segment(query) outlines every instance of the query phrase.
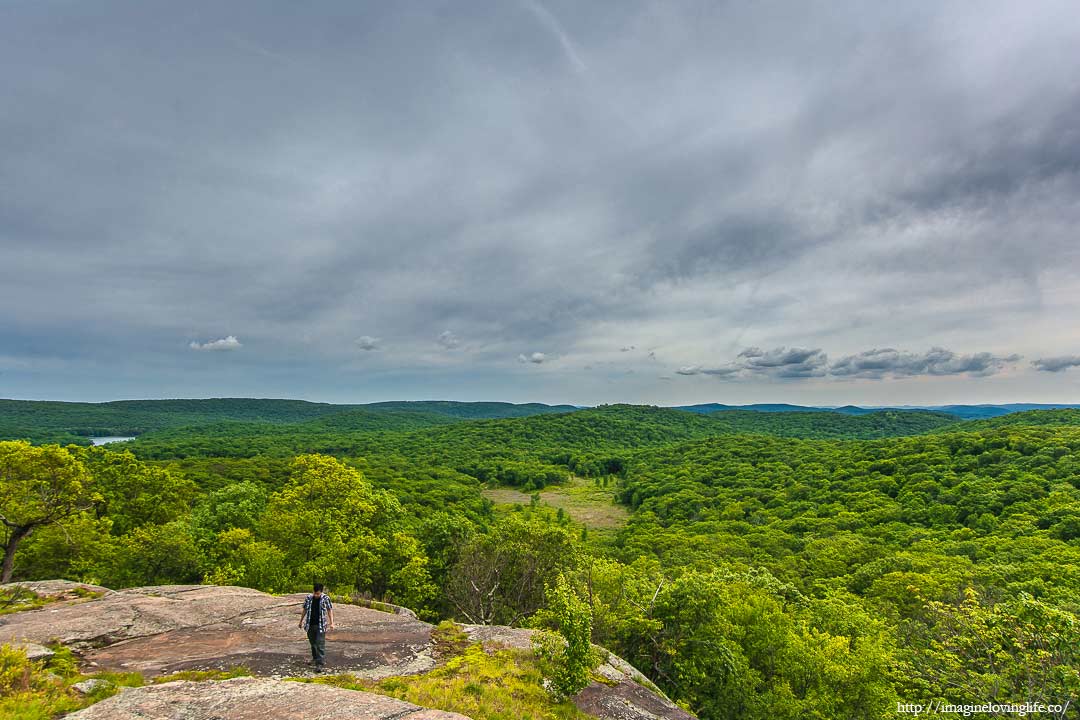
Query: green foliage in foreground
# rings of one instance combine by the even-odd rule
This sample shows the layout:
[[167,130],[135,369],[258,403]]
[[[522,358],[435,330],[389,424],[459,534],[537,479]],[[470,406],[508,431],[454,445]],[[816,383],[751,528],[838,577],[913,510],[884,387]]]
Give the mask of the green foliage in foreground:
[[541,633],[536,638],[535,648],[539,657],[547,663],[554,693],[558,697],[571,697],[587,686],[590,680],[589,670],[599,662],[594,662],[591,642],[592,636],[591,610],[587,602],[579,596],[564,576],[560,574],[553,585],[548,587],[547,607],[534,616],[533,622],[551,624],[559,634]]
[[[7,720],[49,720],[88,706],[118,692],[121,687],[142,685],[142,676],[137,673],[97,673],[88,676],[79,673],[75,659],[70,650],[60,645],[52,647],[55,655],[47,661],[29,661],[24,650],[5,644],[0,646],[0,718]],[[90,694],[83,695],[73,690],[72,684],[96,677],[104,682]]]

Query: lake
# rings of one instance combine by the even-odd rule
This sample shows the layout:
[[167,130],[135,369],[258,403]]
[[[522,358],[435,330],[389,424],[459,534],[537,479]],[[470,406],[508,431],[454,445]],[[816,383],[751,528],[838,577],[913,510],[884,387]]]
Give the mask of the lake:
[[94,446],[102,445],[117,442],[121,442],[134,439],[134,437],[108,436],[100,436],[96,437],[88,437]]

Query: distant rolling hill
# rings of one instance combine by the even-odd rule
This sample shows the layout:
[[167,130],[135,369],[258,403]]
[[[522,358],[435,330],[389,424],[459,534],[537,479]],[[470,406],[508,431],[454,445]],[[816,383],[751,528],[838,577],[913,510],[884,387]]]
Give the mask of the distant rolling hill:
[[927,411],[945,413],[964,419],[981,419],[1034,410],[1071,409],[1080,409],[1080,404],[1037,404],[1027,403],[967,405],[958,404],[934,406],[861,406],[847,405],[838,407],[824,406],[806,406],[783,404],[728,405],[716,403],[706,403],[672,408],[703,414],[731,411],[782,412],[830,412],[851,415],[863,415],[885,410],[908,411]]
[[438,414],[464,419],[493,419],[523,417],[535,415],[577,411],[579,407],[571,405],[549,405],[538,403],[515,404],[506,402],[469,402],[447,401],[390,401],[367,404],[362,407],[371,410],[388,410],[415,411]]
[[277,425],[302,423],[327,418],[327,427],[339,429],[406,429],[483,418],[523,417],[536,414],[572,411],[575,407],[487,402],[476,403],[437,401],[376,403],[370,405],[318,403],[297,400],[275,399],[217,398],[207,399],[128,400],[97,403],[9,400],[0,400],[0,439],[28,439],[33,441],[86,444],[89,436],[136,436],[165,429],[205,427],[226,423],[251,423]]
[[1041,409],[1011,412],[1007,415],[969,420],[955,426],[955,430],[970,431],[978,431],[1015,426],[1080,426],[1080,409],[1072,408]]
[[717,425],[729,434],[762,434],[783,437],[814,439],[872,439],[921,434],[962,424],[956,416],[938,412],[915,410],[879,410],[856,414],[839,412],[803,410],[790,412],[735,410],[728,410],[707,414]]
[[542,413],[520,418],[457,420],[441,414],[385,410],[379,413],[360,408],[297,424],[225,423],[204,427],[170,428],[145,434],[131,444],[140,457],[159,460],[202,456],[249,457],[260,454],[282,457],[309,451],[349,456],[392,456],[424,460],[427,464],[457,467],[535,459],[563,464],[568,455],[601,453],[616,456],[622,452],[720,435],[748,434],[820,439],[870,439],[926,433],[961,423],[955,416],[924,411],[879,411],[857,416],[831,412],[773,412],[733,411],[704,414],[651,406],[606,405],[564,413]]

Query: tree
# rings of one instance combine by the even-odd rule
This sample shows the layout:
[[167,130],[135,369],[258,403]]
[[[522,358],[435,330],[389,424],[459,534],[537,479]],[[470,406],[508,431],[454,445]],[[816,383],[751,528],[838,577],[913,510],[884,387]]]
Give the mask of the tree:
[[119,451],[96,447],[79,449],[79,458],[94,478],[95,489],[102,497],[96,508],[99,517],[108,516],[112,522],[112,533],[118,536],[126,534],[138,527],[149,524],[165,524],[187,513],[197,490],[195,484],[183,475],[142,463],[128,450]]
[[63,448],[55,445],[35,447],[25,442],[0,442],[0,520],[4,527],[3,561],[0,571],[0,583],[10,582],[13,573],[15,553],[21,541],[39,527],[51,524],[58,524],[91,508],[98,497],[91,489],[91,478],[84,465]]
[[570,697],[588,685],[592,659],[591,635],[593,630],[589,604],[577,594],[564,575],[560,573],[555,583],[547,589],[547,607],[534,616],[534,623],[552,626],[558,630],[560,636],[555,643],[546,638],[540,638],[537,649],[542,659],[548,664],[554,691],[557,697]]
[[975,697],[991,702],[1003,702],[1018,698],[1055,705],[1080,693],[1080,618],[1069,610],[1053,607],[1022,592],[1018,598],[996,604],[987,603],[974,588],[967,588],[962,601],[954,604],[931,601],[926,603],[927,623],[907,623],[912,664],[918,673],[908,681],[909,697],[936,698],[955,703],[965,702]]
[[374,488],[361,472],[330,457],[318,455],[300,455],[293,461],[291,480],[281,491],[272,495],[260,524],[261,534],[282,550],[298,586],[318,579],[334,587],[350,587],[360,591],[384,591],[393,585],[392,575],[408,565],[414,580],[418,582],[426,575],[425,562],[414,561],[414,554],[423,552],[417,544],[407,558],[397,557],[396,547],[404,515],[399,501],[387,492]]
[[526,519],[513,515],[494,525],[490,534],[477,536],[468,542],[459,553],[459,560],[452,569],[446,590],[448,597],[460,614],[473,623],[514,625],[543,606],[545,587],[554,582],[559,572],[573,568],[577,563],[578,550],[573,532],[568,528],[535,519]]

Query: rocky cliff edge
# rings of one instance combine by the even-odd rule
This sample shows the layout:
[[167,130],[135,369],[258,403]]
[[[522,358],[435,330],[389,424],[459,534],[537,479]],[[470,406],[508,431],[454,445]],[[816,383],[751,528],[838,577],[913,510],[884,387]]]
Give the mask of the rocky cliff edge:
[[[177,718],[196,720],[215,718],[270,718],[448,720],[464,716],[419,707],[372,693],[280,680],[284,677],[309,675],[307,638],[297,626],[303,594],[274,596],[247,588],[210,586],[157,586],[116,590],[65,581],[13,583],[55,601],[38,609],[0,616],[0,643],[46,644],[57,641],[73,649],[89,671],[140,672],[146,679],[187,670],[224,670],[244,665],[255,677],[221,681],[174,682],[129,689],[69,717],[82,719]],[[327,635],[327,663],[331,672],[372,679],[424,673],[437,667],[431,625],[409,615],[338,603],[335,608],[336,630]],[[611,654],[596,672],[603,682],[593,682],[573,699],[580,710],[603,720],[692,720],[693,716],[673,704],[626,662]],[[531,648],[531,631],[505,627],[463,626],[467,634],[486,648]]]

